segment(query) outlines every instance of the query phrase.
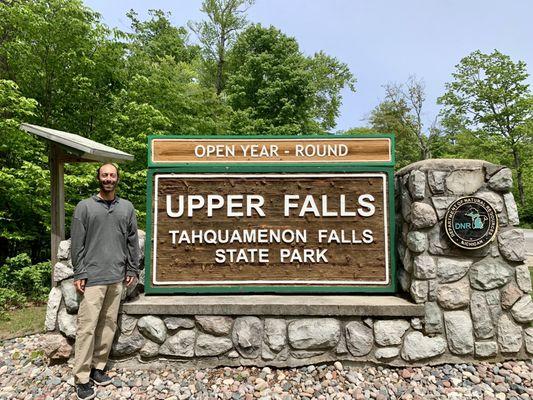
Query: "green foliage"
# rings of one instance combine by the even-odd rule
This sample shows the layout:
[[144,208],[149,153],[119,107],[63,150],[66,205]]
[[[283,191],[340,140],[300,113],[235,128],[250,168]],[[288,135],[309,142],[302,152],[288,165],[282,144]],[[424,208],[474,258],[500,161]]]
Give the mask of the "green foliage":
[[235,112],[231,127],[233,132],[259,134],[300,134],[319,133],[334,126],[334,119],[337,115],[340,104],[340,90],[346,86],[353,89],[355,80],[345,65],[333,58],[320,53],[311,58],[305,56],[300,52],[298,44],[295,39],[287,36],[274,27],[265,28],[257,24],[249,27],[240,35],[228,55],[228,70],[230,75],[227,81],[225,92],[229,103]]
[[468,132],[459,145],[475,150],[480,142],[488,142],[485,146],[493,150],[487,156],[494,156],[500,163],[512,166],[516,177],[516,190],[521,208],[521,214],[526,218],[532,218],[531,214],[524,214],[524,210],[529,209],[529,199],[526,203],[525,187],[531,184],[524,179],[524,162],[529,163],[524,156],[531,153],[533,110],[533,96],[526,81],[528,75],[525,62],[513,62],[509,57],[496,50],[491,55],[476,51],[463,58],[452,75],[453,81],[446,84],[446,93],[438,100],[443,106],[443,122],[452,143],[451,150],[457,152],[463,148],[457,147],[456,132]]
[[28,300],[41,302],[45,300],[50,290],[51,276],[51,267],[50,262],[44,262],[32,265],[30,257],[25,252],[6,260],[5,264],[0,267],[0,287],[12,290],[22,296],[17,299],[23,299],[19,304]]
[[4,321],[9,320],[9,316],[6,312],[12,308],[17,307],[25,303],[25,297],[16,291],[11,289],[0,287],[0,321]]

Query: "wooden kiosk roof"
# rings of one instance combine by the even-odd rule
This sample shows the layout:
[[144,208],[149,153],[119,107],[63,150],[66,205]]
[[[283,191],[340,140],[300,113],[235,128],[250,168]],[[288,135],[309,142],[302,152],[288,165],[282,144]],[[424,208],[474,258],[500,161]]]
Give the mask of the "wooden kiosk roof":
[[56,144],[64,150],[77,158],[79,162],[107,162],[130,161],[134,159],[133,155],[121,151],[78,135],[71,133],[52,129],[35,125],[23,123],[20,128],[29,133],[34,134],[40,137]]
[[[51,262],[53,267],[57,261],[57,252],[60,241],[65,240],[64,184],[64,164],[78,162],[98,162],[102,163],[109,162],[132,161],[135,156],[75,134],[35,125],[24,123],[20,125],[20,129],[45,140],[49,142],[49,159],[51,183]],[[55,285],[52,275],[52,285]]]

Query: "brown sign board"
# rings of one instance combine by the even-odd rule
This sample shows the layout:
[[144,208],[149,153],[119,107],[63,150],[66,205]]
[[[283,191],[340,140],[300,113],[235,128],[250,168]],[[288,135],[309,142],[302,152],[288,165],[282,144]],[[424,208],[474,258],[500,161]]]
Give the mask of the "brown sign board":
[[264,139],[260,140],[240,139],[198,139],[194,140],[186,139],[177,139],[159,138],[151,140],[150,157],[149,162],[153,165],[161,165],[181,163],[211,163],[215,162],[234,163],[250,162],[263,163],[326,162],[330,163],[359,162],[392,162],[391,143],[391,138],[375,138],[338,138],[316,139]]
[[148,145],[146,270],[145,294],[200,293],[334,293],[369,292],[392,293],[396,287],[394,260],[394,137],[390,135],[363,136],[259,137],[255,136],[207,137],[160,136],[150,137]]
[[174,174],[162,173],[154,175],[152,272],[154,286],[224,285],[386,285],[390,282],[389,265],[387,199],[387,178],[386,173],[229,175],[225,174]]

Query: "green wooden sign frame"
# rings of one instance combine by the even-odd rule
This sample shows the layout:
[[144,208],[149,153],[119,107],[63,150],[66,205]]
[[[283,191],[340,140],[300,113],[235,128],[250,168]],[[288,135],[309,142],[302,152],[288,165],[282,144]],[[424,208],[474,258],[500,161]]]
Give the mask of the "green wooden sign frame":
[[[233,136],[217,135],[199,136],[171,135],[167,136],[157,135],[148,136],[148,162],[146,207],[145,282],[145,291],[146,295],[193,294],[218,294],[283,293],[287,294],[320,293],[342,294],[351,293],[395,293],[397,289],[396,264],[396,256],[394,190],[395,139],[393,134],[377,134],[373,135],[344,135],[340,136],[308,135],[299,137],[291,136]],[[168,173],[205,174],[209,173],[246,174],[297,173],[355,173],[358,172],[381,172],[387,175],[387,190],[389,238],[388,254],[390,272],[388,285],[378,286],[355,286],[351,285],[317,286],[240,285],[200,286],[164,287],[152,285],[152,232],[153,212],[152,208],[153,194],[153,179],[155,174]],[[388,138],[391,142],[391,162],[363,162],[293,163],[255,163],[251,162],[226,164],[222,162],[198,164],[188,163],[166,163],[162,166],[151,162],[151,143],[153,139],[233,139],[254,141],[258,139],[300,139],[304,141],[308,138],[322,139],[367,138]]]

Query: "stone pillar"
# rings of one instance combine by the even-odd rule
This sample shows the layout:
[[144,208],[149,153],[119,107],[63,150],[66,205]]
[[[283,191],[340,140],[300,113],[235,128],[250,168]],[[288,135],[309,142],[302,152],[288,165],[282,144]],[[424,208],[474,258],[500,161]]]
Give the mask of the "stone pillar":
[[[512,172],[507,168],[478,160],[425,160],[405,167],[396,174],[396,217],[398,245],[398,270],[399,286],[413,301],[425,305],[425,334],[445,337],[450,354],[462,356],[472,356],[477,359],[502,356],[506,358],[523,357],[526,353],[533,354],[533,328],[528,327],[533,318],[533,303],[530,296],[531,282],[528,268],[525,264],[525,242],[523,232],[517,228],[519,216],[512,192]],[[461,249],[449,241],[445,233],[443,220],[449,205],[459,198],[466,196],[474,196],[482,198],[492,205],[497,214],[499,225],[495,240],[478,250]]]

